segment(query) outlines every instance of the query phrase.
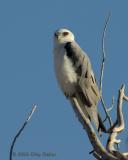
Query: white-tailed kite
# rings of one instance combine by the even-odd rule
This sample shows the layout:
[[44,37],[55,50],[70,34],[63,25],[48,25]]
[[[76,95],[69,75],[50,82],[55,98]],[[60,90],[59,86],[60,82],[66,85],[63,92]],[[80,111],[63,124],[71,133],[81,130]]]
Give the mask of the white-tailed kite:
[[60,29],[55,32],[54,37],[54,61],[56,76],[61,89],[67,98],[70,99],[71,97],[75,97],[82,110],[89,119],[93,121],[97,129],[101,128],[103,132],[105,130],[104,126],[97,111],[97,105],[100,98],[100,94],[99,91],[94,75],[89,58],[87,55],[80,47],[76,42],[74,38],[74,36],[72,32],[66,29]]

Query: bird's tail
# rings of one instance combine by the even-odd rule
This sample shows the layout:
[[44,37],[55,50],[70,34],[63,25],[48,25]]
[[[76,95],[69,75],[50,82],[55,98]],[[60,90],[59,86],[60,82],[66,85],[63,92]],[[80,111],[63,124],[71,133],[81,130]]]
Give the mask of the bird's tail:
[[[90,120],[91,121],[93,122],[98,132],[100,129],[101,131],[106,132],[106,130],[99,114],[98,115],[97,106],[92,106],[86,105],[84,105],[88,103],[83,102],[83,99],[81,98],[82,96],[78,94],[76,96],[76,99],[79,105],[84,113]],[[79,114],[80,121],[83,125],[83,122],[81,118],[80,119],[80,115]]]

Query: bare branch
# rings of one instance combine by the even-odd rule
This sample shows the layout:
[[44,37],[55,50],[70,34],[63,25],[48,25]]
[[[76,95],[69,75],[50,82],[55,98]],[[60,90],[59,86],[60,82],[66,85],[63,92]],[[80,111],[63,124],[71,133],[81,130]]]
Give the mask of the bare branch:
[[103,56],[101,68],[100,82],[100,92],[102,96],[102,86],[103,82],[104,70],[105,63],[106,57],[105,47],[105,43],[104,43],[107,29],[110,18],[110,15],[112,14],[109,13],[107,20],[106,20],[103,32],[102,41],[102,52]]
[[112,103],[111,107],[106,110],[109,112],[113,109],[114,105],[114,95],[112,98]]
[[81,122],[81,118],[83,120],[83,124],[82,122],[84,128],[86,131],[90,141],[94,149],[94,151],[95,153],[96,151],[97,155],[100,155],[102,159],[106,160],[110,159],[108,160],[118,160],[117,158],[107,151],[101,143],[94,130],[89,119],[84,113],[78,103],[76,99],[74,98],[70,98],[72,105],[73,103],[74,110],[77,110],[77,113],[79,113],[79,117],[78,117]]
[[34,112],[35,112],[35,111],[37,107],[36,105],[35,105],[30,113],[30,114],[26,121],[28,123],[32,117]]
[[121,141],[120,139],[116,139],[117,135],[124,130],[125,126],[124,124],[124,120],[122,110],[122,106],[124,98],[126,97],[124,93],[125,86],[123,85],[119,91],[118,99],[117,110],[117,119],[116,121],[111,128],[109,134],[110,134],[108,139],[106,149],[104,147],[101,143],[95,132],[93,127],[91,123],[89,118],[87,117],[78,103],[76,99],[77,98],[72,97],[72,99],[70,96],[71,103],[74,105],[72,105],[77,112],[78,113],[79,113],[78,117],[81,122],[82,122],[83,126],[86,131],[89,138],[90,142],[91,143],[93,147],[93,151],[92,151],[89,153],[94,155],[93,156],[98,160],[118,160],[127,160],[128,158],[128,153],[122,153],[115,149],[115,144],[119,144]]
[[113,124],[113,123],[111,118],[109,114],[109,112],[107,108],[103,99],[103,97],[101,97],[101,102],[106,115],[106,117],[104,121],[104,122],[108,119],[110,126],[111,128]]
[[110,12],[105,23],[104,30],[103,29],[102,43],[102,54],[103,56],[101,65],[101,69],[100,82],[100,88],[101,102],[106,115],[106,117],[104,121],[104,122],[108,119],[110,126],[111,128],[113,124],[112,121],[112,120],[109,114],[109,112],[105,104],[102,94],[102,87],[103,83],[104,69],[106,57],[105,44],[105,38],[108,25],[110,18],[110,14],[111,16]]
[[128,101],[128,96],[124,95],[124,97],[123,97],[125,101]]
[[126,97],[124,93],[125,87],[125,85],[122,85],[121,90],[120,88],[118,97],[117,112],[117,125],[114,126],[112,130],[112,132],[109,137],[107,144],[107,147],[106,147],[108,151],[117,157],[122,160],[127,160],[127,155],[122,153],[121,153],[115,149],[114,144],[118,144],[121,143],[121,140],[116,139],[117,135],[125,129],[125,125],[123,116],[122,109],[123,99],[127,98]]
[[29,115],[28,117],[18,132],[14,138],[11,145],[10,152],[10,160],[12,160],[12,158],[14,146],[17,140],[21,134],[25,127],[28,123],[32,117],[34,112],[35,112],[35,111],[37,107],[36,104],[32,109],[32,110]]

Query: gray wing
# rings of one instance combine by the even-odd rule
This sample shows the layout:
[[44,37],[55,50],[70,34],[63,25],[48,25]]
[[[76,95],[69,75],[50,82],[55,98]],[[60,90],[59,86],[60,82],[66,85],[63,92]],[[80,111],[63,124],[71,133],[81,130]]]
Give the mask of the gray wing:
[[[91,64],[89,58],[86,53],[82,50],[76,42],[69,42],[65,45],[66,53],[68,57],[72,62],[76,73],[77,73],[78,81],[78,86],[79,90],[81,88],[82,91],[86,97],[86,98],[90,104],[91,105],[95,104],[96,106],[98,99],[99,101],[100,96],[99,91],[93,71],[91,67]],[[86,91],[90,91],[88,92]],[[90,92],[91,91],[91,94]]]
[[75,95],[77,99],[79,104],[82,108],[85,114],[87,114],[91,120],[95,123],[97,130],[99,126],[99,121],[97,109],[97,104],[100,98],[100,94],[99,91],[94,75],[89,58],[86,53],[82,50],[76,42],[69,42],[65,45],[66,53],[66,54],[70,60],[71,60],[76,73],[77,73],[78,82],[76,86],[76,91]]

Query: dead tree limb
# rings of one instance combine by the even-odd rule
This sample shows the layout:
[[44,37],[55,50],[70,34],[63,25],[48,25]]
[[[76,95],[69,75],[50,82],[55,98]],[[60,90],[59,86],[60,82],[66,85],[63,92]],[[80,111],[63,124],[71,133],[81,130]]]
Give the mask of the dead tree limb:
[[37,107],[36,104],[32,109],[32,110],[29,115],[27,119],[26,119],[24,123],[14,138],[11,145],[10,150],[10,157],[9,155],[10,158],[8,159],[12,160],[13,158],[12,159],[14,146],[17,140],[26,126],[32,117],[34,112],[35,112],[35,111]]
[[128,101],[128,97],[124,94],[125,87],[123,84],[121,88],[119,91],[117,107],[117,119],[115,123],[113,125],[109,132],[109,137],[107,143],[106,148],[103,146],[94,129],[90,121],[90,120],[85,114],[79,105],[76,99],[74,98],[70,98],[71,102],[73,105],[74,109],[79,115],[77,114],[79,121],[82,122],[83,126],[86,131],[89,138],[90,142],[91,143],[93,147],[93,151],[91,152],[96,159],[99,160],[128,160],[128,152],[124,153],[122,153],[115,149],[115,144],[118,144],[122,141],[117,139],[116,139],[118,134],[124,130],[125,128],[125,124],[122,110],[123,100],[124,100]]
[[74,104],[73,106],[75,111],[76,109],[78,114],[79,112],[79,116],[78,117],[81,122],[81,118],[82,120],[83,126],[86,131],[90,141],[93,147],[94,151],[94,156],[97,157],[95,156],[99,157],[98,156],[102,158],[104,160],[118,160],[117,158],[107,151],[101,143],[97,135],[96,134],[95,130],[93,128],[89,119],[83,112],[81,108],[77,102],[78,101],[74,98],[69,99],[71,100],[72,104]]
[[122,85],[121,90],[120,88],[118,97],[117,110],[117,125],[113,127],[112,132],[111,134],[110,132],[110,135],[108,139],[107,146],[108,147],[106,147],[108,151],[117,157],[123,160],[123,159],[126,160],[128,159],[128,153],[121,153],[117,150],[116,150],[114,145],[117,144],[121,143],[121,140],[115,138],[119,135],[117,134],[121,133],[125,128],[125,124],[122,110],[123,100],[124,100],[128,101],[128,97],[126,96],[124,92],[125,88],[125,85]]

